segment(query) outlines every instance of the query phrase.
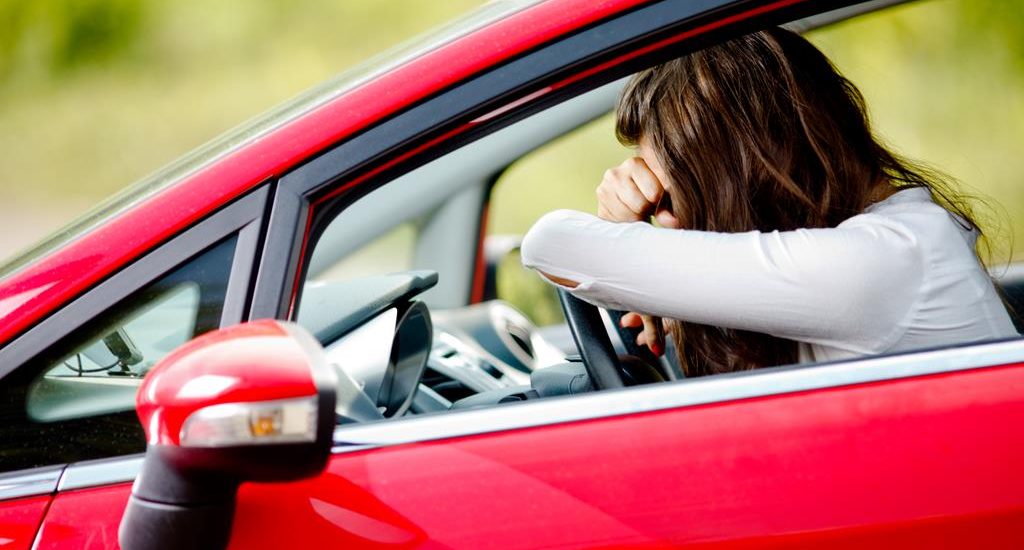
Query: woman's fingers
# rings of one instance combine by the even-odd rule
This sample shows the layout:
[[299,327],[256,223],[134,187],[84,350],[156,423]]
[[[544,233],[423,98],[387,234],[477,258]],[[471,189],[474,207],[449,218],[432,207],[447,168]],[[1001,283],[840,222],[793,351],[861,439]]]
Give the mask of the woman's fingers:
[[647,216],[660,199],[661,193],[660,186],[656,183],[656,179],[641,159],[634,157],[625,161],[617,172],[621,176],[614,189],[620,201],[641,219]]
[[645,315],[644,314],[643,319],[644,328],[642,333],[649,348],[655,356],[661,356],[664,351],[664,341],[661,329],[661,323],[660,319]]
[[625,205],[638,220],[642,219],[650,210],[652,205],[640,191],[632,180],[617,187],[615,191],[620,202]]
[[617,188],[620,184],[616,182],[611,182],[606,179],[599,186],[596,191],[598,202],[598,216],[606,220],[616,222],[630,222],[639,220],[639,216],[619,198]]
[[663,185],[654,173],[645,162],[642,157],[635,157],[628,160],[631,176],[636,188],[643,196],[648,204],[652,206],[658,204],[665,190]]
[[613,196],[607,200],[606,206],[612,217],[610,221],[627,222],[639,221],[641,218],[630,206],[626,204],[617,196]]
[[628,312],[621,317],[620,321],[620,325],[625,328],[644,328],[636,338],[637,345],[642,346],[646,346],[657,356],[664,354],[664,336],[661,319],[633,312]]
[[620,319],[620,326],[624,328],[639,328],[643,326],[643,321],[641,315],[637,313],[633,312],[628,312],[623,315]]
[[610,221],[623,222],[641,221],[646,219],[660,200],[664,190],[659,180],[640,157],[628,159],[619,165],[606,171],[601,183],[597,188],[598,208],[599,216]]
[[679,229],[683,226],[671,211],[664,209],[662,209],[655,212],[654,217],[658,224],[663,227],[673,229]]

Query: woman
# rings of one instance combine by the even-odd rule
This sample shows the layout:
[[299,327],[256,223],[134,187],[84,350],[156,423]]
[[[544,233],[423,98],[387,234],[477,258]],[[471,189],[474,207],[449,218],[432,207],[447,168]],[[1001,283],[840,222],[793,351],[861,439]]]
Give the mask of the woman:
[[803,361],[821,361],[1017,335],[1012,322],[974,248],[980,233],[968,210],[931,174],[900,159],[872,136],[861,95],[815,47],[794,32],[774,29],[747,35],[641,72],[629,83],[619,103],[616,122],[619,140],[638,147],[639,155],[608,171],[597,190],[598,216],[563,210],[544,215],[523,239],[522,261],[588,302],[634,312],[623,317],[624,326],[645,327],[637,342],[662,353],[659,315],[673,338],[684,373],[691,376]]

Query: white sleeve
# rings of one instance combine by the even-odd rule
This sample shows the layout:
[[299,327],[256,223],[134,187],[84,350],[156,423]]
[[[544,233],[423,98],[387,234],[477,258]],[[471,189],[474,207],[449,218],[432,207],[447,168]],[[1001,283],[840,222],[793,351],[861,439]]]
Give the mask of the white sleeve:
[[524,237],[521,254],[524,266],[579,283],[571,292],[584,300],[613,309],[636,311],[658,316],[735,329],[755,331],[804,342],[832,346],[863,354],[884,351],[900,338],[920,294],[924,269],[920,249],[914,234],[902,224],[875,214],[859,214],[835,228],[771,232],[721,233],[657,228],[645,223],[611,223],[581,212],[561,210],[544,215]]

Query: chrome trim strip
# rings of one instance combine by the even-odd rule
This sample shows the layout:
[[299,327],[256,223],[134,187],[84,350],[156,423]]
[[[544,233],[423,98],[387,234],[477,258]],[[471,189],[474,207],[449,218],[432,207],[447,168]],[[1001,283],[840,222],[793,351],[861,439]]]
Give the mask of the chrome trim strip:
[[810,366],[789,366],[594,393],[568,398],[555,398],[519,403],[505,407],[448,412],[443,414],[408,418],[397,421],[344,426],[334,430],[335,454],[380,447],[540,426],[781,394],[838,387],[1024,362],[1024,340],[1014,340]]
[[144,454],[137,454],[128,456],[73,463],[67,466],[56,487],[57,492],[133,481],[141,471]]
[[0,501],[11,499],[50,494],[56,490],[64,466],[52,466],[8,473],[0,475]]

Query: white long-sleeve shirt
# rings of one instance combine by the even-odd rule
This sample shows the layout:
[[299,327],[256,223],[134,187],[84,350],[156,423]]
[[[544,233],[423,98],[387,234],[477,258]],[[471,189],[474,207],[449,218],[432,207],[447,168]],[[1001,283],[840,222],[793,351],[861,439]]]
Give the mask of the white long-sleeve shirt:
[[760,332],[800,342],[801,361],[822,361],[1014,336],[1018,335],[992,283],[973,251],[977,234],[959,225],[950,213],[933,201],[927,188],[902,190],[833,228],[766,232],[724,233],[658,228],[646,223],[612,223],[582,212],[563,210],[548,213],[535,224],[523,239],[521,254],[524,266],[579,283],[571,293],[596,305],[729,328]]

